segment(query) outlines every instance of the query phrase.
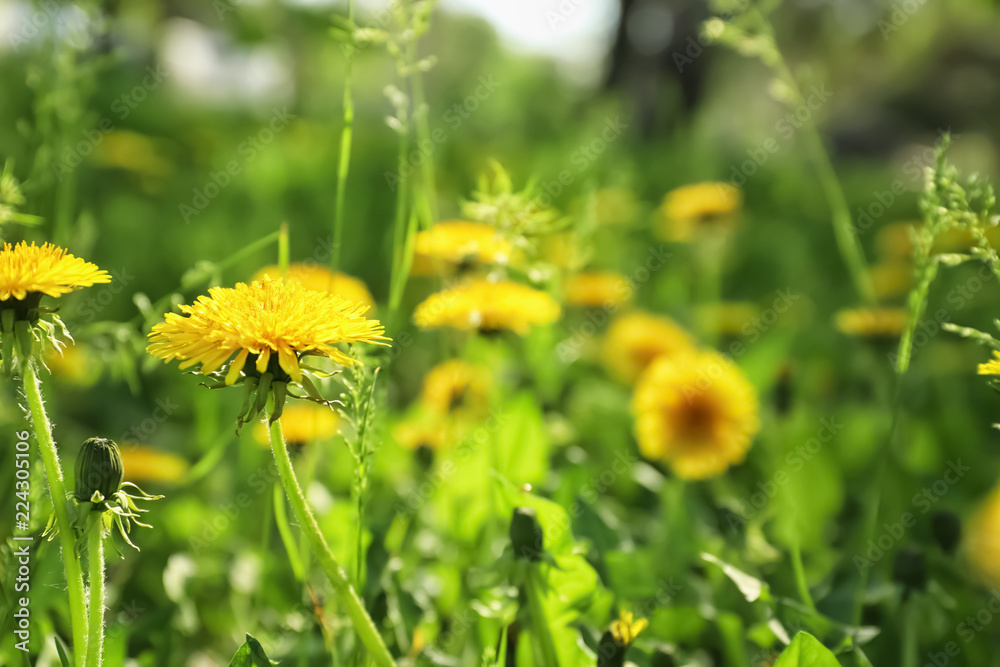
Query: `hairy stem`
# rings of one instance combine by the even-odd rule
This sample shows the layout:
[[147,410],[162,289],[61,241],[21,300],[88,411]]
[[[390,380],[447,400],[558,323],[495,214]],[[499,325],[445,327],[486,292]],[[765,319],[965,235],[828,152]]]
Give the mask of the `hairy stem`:
[[89,622],[87,660],[87,667],[100,667],[102,662],[103,641],[104,611],[106,598],[105,592],[104,569],[104,519],[100,513],[94,513],[88,519],[88,547],[90,595],[89,600]]
[[368,651],[370,659],[379,667],[394,667],[395,663],[358,595],[349,582],[343,569],[336,560],[319,527],[295,475],[281,428],[280,420],[276,420],[270,427],[271,443],[280,479],[294,514],[318,558],[323,569],[332,585],[341,607],[350,617],[355,630]]
[[73,638],[73,645],[76,664],[82,666],[87,649],[87,617],[82,570],[76,550],[74,535],[67,508],[67,494],[50,423],[47,417],[34,361],[24,362],[23,381],[24,391],[35,430],[44,470],[52,501],[56,527],[58,531],[67,583]]

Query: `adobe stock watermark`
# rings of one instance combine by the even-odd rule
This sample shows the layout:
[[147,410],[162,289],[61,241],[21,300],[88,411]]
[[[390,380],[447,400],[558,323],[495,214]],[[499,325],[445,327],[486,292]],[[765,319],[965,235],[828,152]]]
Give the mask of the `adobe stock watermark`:
[[109,109],[116,115],[103,117],[94,128],[84,129],[81,140],[64,148],[59,158],[52,162],[52,168],[57,181],[60,182],[83,162],[86,157],[90,156],[104,140],[106,136],[117,128],[117,124],[127,119],[131,112],[147,99],[150,93],[162,84],[171,74],[159,64],[154,67],[150,66],[145,69],[147,73],[138,85],[118,96],[112,103]]
[[[398,165],[396,171],[384,171],[384,177],[391,192],[395,192],[400,181],[411,176],[427,160],[431,159],[440,146],[448,142],[451,136],[442,126],[438,125],[406,155],[404,162]],[[467,96],[447,109],[442,116],[442,120],[452,132],[457,131],[503,84],[492,74],[486,76],[479,76],[478,86]]]
[[84,323],[91,323],[104,309],[108,307],[132,280],[136,277],[128,272],[127,268],[119,270],[113,268],[110,272],[112,277],[111,282],[106,284],[97,291],[90,290],[82,303],[76,307],[76,316]]
[[507,420],[508,415],[494,409],[490,412],[489,417],[473,430],[455,449],[455,458],[446,459],[422,481],[420,485],[406,496],[404,500],[396,503],[394,509],[398,515],[412,516],[418,512],[440,487],[458,471],[460,465],[468,460],[485,445]]
[[[620,305],[614,301],[610,301],[597,308],[589,308],[584,312],[585,321],[581,324],[572,327],[567,338],[560,342],[555,349],[561,362],[568,364],[576,360],[587,341],[619,311]],[[666,260],[674,255],[663,244],[649,247],[645,261],[632,270],[630,274],[622,277],[615,287],[615,292],[623,297],[637,292],[639,287],[648,282],[652,276],[666,265]]]
[[757,490],[748,497],[740,497],[737,511],[728,515],[729,528],[734,531],[739,527],[743,527],[770,503],[782,487],[789,483],[791,479],[789,472],[796,473],[801,471],[817,456],[824,446],[832,442],[844,426],[832,416],[820,419],[820,426],[815,435],[786,454],[784,458],[784,465],[773,473],[769,478],[756,482]]
[[711,46],[724,32],[725,24],[729,22],[737,15],[741,14],[750,5],[750,0],[742,0],[732,8],[722,12],[716,17],[710,19],[703,24],[702,29],[698,31],[697,36],[689,35],[685,41],[683,50],[674,50],[671,55],[673,62],[680,74],[686,66],[693,64],[695,60],[701,56],[706,48]]
[[918,153],[905,161],[902,166],[902,173],[906,178],[894,179],[886,190],[875,190],[872,194],[872,201],[866,206],[858,206],[855,227],[858,236],[862,235],[872,228],[875,222],[888,212],[896,202],[899,197],[908,191],[916,190],[924,179],[925,170],[935,164],[935,148],[927,146],[922,148]]
[[[722,355],[731,363],[746,353],[749,345],[756,343],[764,334],[780,320],[781,316],[790,311],[802,296],[786,288],[776,290],[776,295],[771,304],[757,315],[746,321],[739,331],[748,340],[734,340],[725,350],[719,349]],[[684,398],[689,401],[708,390],[727,371],[722,363],[713,363],[700,370],[696,383],[683,386]]]
[[180,203],[178,210],[187,225],[191,220],[201,214],[220,193],[232,182],[234,178],[242,173],[245,166],[254,160],[267,145],[297,117],[285,107],[281,109],[273,108],[271,117],[266,125],[256,132],[248,136],[236,148],[237,156],[226,162],[223,169],[210,172],[209,178],[203,185],[192,190],[193,196],[190,203]]
[[[917,524],[917,515],[912,512],[906,511],[895,521],[882,523],[883,530],[880,535],[869,540],[864,555],[856,554],[853,559],[854,564],[860,574],[865,574],[897,544],[904,538],[908,530]],[[940,478],[923,488],[911,498],[911,504],[918,510],[920,515],[925,515],[971,470],[971,466],[963,465],[960,459],[947,462],[947,468]]]
[[[917,324],[911,342],[910,356],[911,360],[943,330],[954,330],[948,327],[955,327],[951,321],[954,314],[964,309],[985,286],[992,283],[993,275],[990,267],[986,264],[981,264],[977,272],[964,282],[952,287],[946,295],[946,303],[954,308],[950,310],[941,307],[935,311],[931,317],[920,320]],[[891,366],[896,367],[898,354],[895,348],[886,355]]]
[[770,157],[781,150],[782,142],[789,142],[805,124],[811,122],[813,115],[825,106],[834,94],[826,88],[825,83],[810,88],[802,103],[775,122],[772,135],[768,137],[757,147],[746,150],[747,159],[731,166],[729,182],[734,186],[741,187],[769,161]]
[[915,15],[926,2],[926,0],[901,0],[894,3],[887,19],[880,19],[877,24],[884,41],[887,41],[892,33],[896,32],[914,15]]

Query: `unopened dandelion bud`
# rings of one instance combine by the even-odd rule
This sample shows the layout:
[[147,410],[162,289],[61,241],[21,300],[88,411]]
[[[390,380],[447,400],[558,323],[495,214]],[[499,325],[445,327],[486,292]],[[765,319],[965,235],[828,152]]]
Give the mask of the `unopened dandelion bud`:
[[531,562],[537,562],[541,560],[544,549],[544,539],[542,529],[538,522],[535,510],[527,507],[519,507],[514,510],[509,530],[511,542],[515,558],[527,560]]
[[117,444],[111,440],[103,438],[90,438],[84,442],[78,454],[76,463],[75,496],[80,502],[88,502],[95,498],[95,492],[105,501],[118,492],[124,479],[124,467],[121,455]]

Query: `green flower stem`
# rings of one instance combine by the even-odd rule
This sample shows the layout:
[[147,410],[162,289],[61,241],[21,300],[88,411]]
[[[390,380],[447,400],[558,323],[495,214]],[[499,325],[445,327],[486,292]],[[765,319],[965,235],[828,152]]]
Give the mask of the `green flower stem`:
[[[331,254],[331,268],[336,272],[340,267],[341,246],[343,234],[346,187],[350,164],[354,117],[354,108],[351,88],[355,45],[352,32],[352,39],[345,52],[345,75],[343,97],[344,124],[342,129],[339,153],[337,182]],[[348,0],[348,21],[353,27],[354,15],[354,0]]]
[[550,667],[559,667],[558,654],[545,610],[540,590],[544,584],[541,573],[536,566],[531,566],[528,570],[525,586],[525,591],[528,601],[532,627],[534,634],[532,644],[540,653],[538,663]]
[[88,519],[88,549],[90,594],[89,599],[89,622],[87,659],[86,663],[87,667],[100,667],[102,663],[104,614],[106,596],[105,592],[104,569],[104,521],[102,513],[93,513]]
[[76,664],[81,667],[87,648],[87,616],[82,569],[77,555],[74,534],[67,508],[67,495],[49,420],[46,414],[34,361],[24,362],[23,377],[23,387],[31,415],[52,500],[55,522],[60,541],[67,584],[73,637],[73,646]]
[[314,516],[308,505],[295,475],[282,432],[280,420],[270,425],[271,444],[280,478],[293,511],[302,531],[306,534],[327,576],[334,588],[339,603],[351,619],[355,629],[366,648],[372,661],[379,667],[394,667],[395,663],[358,595],[350,584],[344,571],[337,561],[321,532]]

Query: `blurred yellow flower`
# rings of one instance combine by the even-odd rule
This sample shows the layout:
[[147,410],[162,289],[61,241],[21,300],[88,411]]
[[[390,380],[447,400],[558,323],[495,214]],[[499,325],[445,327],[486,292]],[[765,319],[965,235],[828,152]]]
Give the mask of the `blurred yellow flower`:
[[604,341],[602,354],[603,362],[609,373],[621,382],[629,384],[635,381],[644,370],[656,359],[661,356],[670,356],[693,349],[695,342],[693,337],[686,331],[669,318],[640,311],[623,314],[612,322]]
[[161,157],[161,150],[155,141],[143,135],[125,130],[115,130],[105,134],[103,140],[98,143],[95,152],[95,161],[102,166],[124,169],[155,177],[165,176],[171,173],[173,166],[168,160]]
[[890,338],[900,336],[907,326],[908,318],[908,313],[905,309],[895,308],[860,308],[839,310],[835,315],[835,325],[838,330],[846,335],[866,337],[885,337]]
[[619,646],[624,647],[630,646],[638,635],[648,627],[648,620],[644,618],[634,619],[634,613],[622,610],[620,613],[620,618],[612,622],[609,629],[615,641]]
[[489,393],[491,385],[491,376],[488,367],[475,366],[464,361],[455,359],[446,361],[432,368],[425,376],[420,401],[432,413],[443,415],[459,412],[478,414],[485,412],[489,404]]
[[40,299],[42,295],[57,297],[94,284],[111,282],[111,276],[93,264],[69,254],[66,250],[48,243],[38,246],[23,241],[15,245],[5,244],[0,252],[0,307],[6,302],[27,300],[32,298]]
[[716,230],[735,221],[742,204],[741,192],[735,187],[725,182],[707,182],[680,187],[667,194],[659,211],[660,220],[658,231],[663,238],[670,241],[684,242],[694,240],[701,231]]
[[[332,294],[354,303],[364,305],[371,309],[375,309],[375,302],[373,297],[364,282],[357,278],[340,272],[334,272],[322,265],[310,263],[290,263],[284,280],[297,282],[310,289],[321,292]],[[261,281],[266,278],[279,281],[282,277],[280,267],[276,265],[261,268],[254,276],[252,281]]]
[[987,586],[1000,586],[1000,486],[997,486],[988,496],[968,524],[966,543],[969,562],[977,579]]
[[895,260],[888,260],[870,266],[869,275],[875,292],[875,296],[880,299],[892,297],[907,293],[913,287],[914,279],[913,265],[905,261]]
[[[357,362],[335,346],[341,343],[363,342],[385,346],[387,340],[378,321],[365,319],[363,315],[367,307],[309,289],[296,282],[266,280],[248,285],[240,282],[233,288],[213,288],[193,304],[180,306],[183,314],[167,313],[164,322],[155,325],[150,334],[149,354],[168,362],[178,358],[181,370],[201,363],[201,373],[208,375],[219,369],[236,353],[225,378],[227,384],[234,384],[242,371],[271,372],[278,378],[278,369],[295,381],[302,380],[298,357],[304,353],[328,356],[337,363],[349,365]],[[273,354],[278,364],[271,364]],[[248,359],[253,366],[246,367]]]
[[392,430],[393,436],[399,445],[408,450],[415,451],[424,448],[435,451],[443,448],[448,443],[448,436],[447,429],[440,419],[436,419],[428,413],[419,413],[396,424]]
[[513,281],[492,281],[485,279],[474,279],[434,294],[417,306],[414,315],[414,322],[422,329],[449,327],[461,330],[477,329],[483,333],[507,329],[521,335],[526,335],[532,326],[549,324],[557,320],[561,314],[560,305],[547,293]]
[[81,386],[91,386],[99,379],[101,367],[97,361],[95,351],[83,349],[80,343],[73,343],[66,346],[60,351],[53,349],[48,351],[45,358],[46,364],[55,376],[59,377],[74,385]]
[[496,228],[486,224],[454,220],[441,222],[428,229],[420,232],[416,235],[412,273],[416,275],[433,275],[443,271],[449,272],[458,266],[472,263],[505,265],[509,263],[512,253],[512,246]]
[[166,483],[175,483],[183,479],[189,467],[188,462],[182,457],[147,446],[136,444],[124,444],[121,448],[121,455],[124,466],[125,480],[135,483],[147,481]]
[[658,359],[643,373],[637,384],[632,403],[636,436],[641,453],[648,458],[663,460],[681,478],[699,480],[719,475],[733,465],[743,461],[759,428],[758,401],[754,388],[730,359],[714,351],[693,351]]
[[609,308],[619,306],[630,301],[634,294],[632,284],[621,274],[609,271],[579,273],[572,276],[567,280],[565,295],[566,304],[570,305],[591,308]]
[[[314,442],[327,440],[339,432],[340,422],[339,416],[329,407],[311,403],[296,403],[290,405],[284,410],[280,420],[286,441],[290,445],[303,445]],[[271,441],[268,428],[263,421],[257,421],[254,426],[253,436],[261,445],[270,446]]]

